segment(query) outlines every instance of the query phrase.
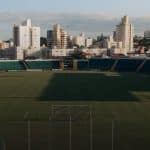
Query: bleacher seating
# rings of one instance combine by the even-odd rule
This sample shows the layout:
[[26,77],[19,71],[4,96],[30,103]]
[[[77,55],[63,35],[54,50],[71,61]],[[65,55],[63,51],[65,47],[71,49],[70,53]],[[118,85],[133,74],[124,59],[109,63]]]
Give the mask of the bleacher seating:
[[89,68],[89,64],[88,60],[76,60],[77,66],[77,70],[88,70]]
[[110,71],[114,63],[115,63],[115,59],[89,59],[89,68],[93,70],[99,70],[106,71]]
[[123,59],[119,59],[114,69],[115,71],[122,72],[136,72],[137,69],[143,61],[143,59],[133,59],[127,58],[129,59],[124,58]]
[[[91,70],[108,71],[127,72],[149,72],[150,74],[150,59],[144,59],[137,58],[139,59],[132,58],[134,59],[129,58],[111,59],[100,59],[96,58],[94,59],[89,59],[75,60],[77,68],[77,70]],[[27,60],[23,61],[11,60],[0,60],[0,71],[9,71],[14,70],[18,71],[27,70],[48,70],[59,69],[61,68],[60,65],[61,60],[57,59],[53,60]],[[73,69],[72,63],[74,62],[70,61],[67,63],[70,63],[71,67],[69,68],[70,70]]]
[[3,61],[4,60],[0,61],[0,71],[10,71],[8,70],[12,71],[10,70],[17,70],[15,71],[20,70],[25,70],[25,67],[21,61],[10,61],[12,60],[9,61],[5,60]]
[[28,61],[25,61],[26,65],[27,65],[28,69],[37,69],[44,70],[59,69],[60,67],[60,61],[58,60],[32,60],[34,61],[30,60],[26,60]]

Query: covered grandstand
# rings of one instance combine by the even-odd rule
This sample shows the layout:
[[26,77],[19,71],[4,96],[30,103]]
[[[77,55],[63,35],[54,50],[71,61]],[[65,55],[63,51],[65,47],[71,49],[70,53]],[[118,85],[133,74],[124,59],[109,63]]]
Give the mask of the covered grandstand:
[[[87,59],[73,60],[73,63],[72,70],[88,70],[107,71],[126,72],[141,72],[150,73],[150,59],[148,58],[112,58],[106,59],[98,58],[94,58],[92,59]],[[0,60],[0,71],[17,71],[36,70],[54,70],[61,69],[65,68],[61,65],[64,64],[61,59],[52,59],[48,60],[25,60],[21,61],[17,60]]]
[[84,60],[75,60],[74,65],[76,62],[76,66],[77,70],[90,70],[107,71],[126,72],[150,72],[150,59],[148,58],[112,58],[106,59],[92,58],[94,59]]
[[0,60],[0,71],[18,71],[33,70],[46,70],[59,69],[60,67],[60,60],[28,60],[24,61],[12,60]]

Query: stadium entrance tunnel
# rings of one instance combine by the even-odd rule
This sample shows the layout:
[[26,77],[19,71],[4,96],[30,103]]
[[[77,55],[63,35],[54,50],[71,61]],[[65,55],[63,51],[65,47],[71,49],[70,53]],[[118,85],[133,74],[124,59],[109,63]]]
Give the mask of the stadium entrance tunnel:
[[[71,73],[67,72],[69,73],[54,73],[54,74],[49,80],[48,86],[44,88],[39,98],[40,101],[105,101],[129,101],[127,102],[134,101],[141,101],[145,100],[145,101],[150,99],[150,84],[148,84],[149,79],[150,81],[150,76],[143,75],[134,73],[133,74],[123,73],[87,73],[81,72],[75,73]],[[144,98],[139,94],[142,93],[144,92],[148,93]]]

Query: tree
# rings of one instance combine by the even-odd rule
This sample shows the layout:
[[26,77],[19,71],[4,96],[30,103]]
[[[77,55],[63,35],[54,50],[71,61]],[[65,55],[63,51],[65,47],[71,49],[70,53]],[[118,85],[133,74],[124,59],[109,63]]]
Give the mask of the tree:
[[43,45],[47,46],[47,39],[45,37],[41,37],[40,40],[40,46],[44,46]]
[[86,58],[84,53],[83,53],[81,49],[76,49],[74,53],[72,55],[73,59],[85,59]]

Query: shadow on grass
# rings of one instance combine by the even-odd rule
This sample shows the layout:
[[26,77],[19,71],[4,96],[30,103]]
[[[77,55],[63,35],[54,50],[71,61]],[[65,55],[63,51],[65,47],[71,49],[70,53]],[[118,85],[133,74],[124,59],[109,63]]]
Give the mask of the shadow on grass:
[[98,73],[55,73],[50,79],[48,85],[43,91],[40,96],[39,100],[44,101],[140,101],[140,99],[133,94],[131,93],[134,91],[146,91],[150,92],[150,84],[147,83],[150,81],[150,76],[143,76],[139,74],[131,74],[123,73],[119,74],[116,76],[111,75],[107,76],[106,74]]

